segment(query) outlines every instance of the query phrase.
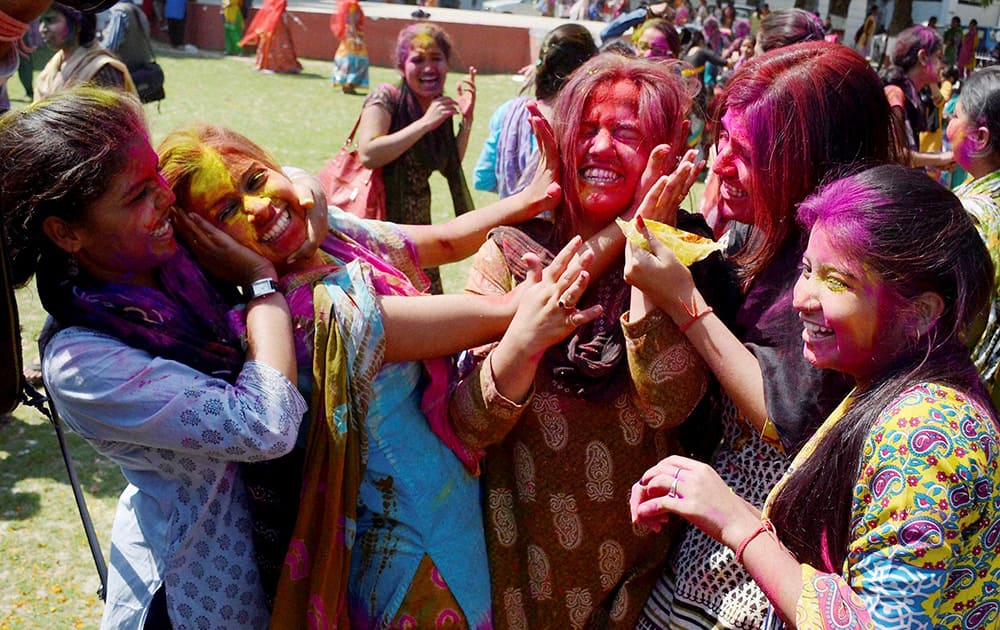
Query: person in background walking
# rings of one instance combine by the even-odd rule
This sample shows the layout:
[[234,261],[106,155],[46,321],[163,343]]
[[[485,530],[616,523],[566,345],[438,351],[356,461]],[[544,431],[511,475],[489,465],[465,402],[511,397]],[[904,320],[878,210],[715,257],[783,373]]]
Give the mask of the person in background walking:
[[358,0],[339,0],[336,10],[331,16],[330,24],[331,30],[339,42],[334,59],[334,70],[332,79],[334,86],[340,86],[345,93],[353,94],[360,88],[366,91],[369,85],[368,69],[369,61],[363,35],[363,28],[365,16]]
[[244,25],[242,6],[242,0],[221,0],[221,11],[223,22],[225,54],[230,55],[242,55],[242,48],[239,42],[243,35]]

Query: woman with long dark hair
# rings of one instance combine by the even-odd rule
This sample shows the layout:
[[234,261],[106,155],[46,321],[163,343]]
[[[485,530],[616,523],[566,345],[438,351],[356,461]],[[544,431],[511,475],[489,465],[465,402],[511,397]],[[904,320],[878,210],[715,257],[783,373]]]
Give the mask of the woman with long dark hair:
[[[855,387],[800,451],[782,482],[770,493],[762,511],[735,494],[710,466],[681,457],[669,457],[644,474],[633,490],[631,507],[634,521],[658,528],[668,514],[679,514],[731,550],[768,597],[774,613],[790,627],[827,628],[951,627],[976,628],[994,625],[998,618],[995,587],[1000,578],[1000,431],[994,410],[965,346],[967,331],[991,297],[993,266],[972,221],[955,196],[919,171],[888,164],[830,183],[800,206],[799,218],[809,235],[791,305],[799,316],[804,357],[813,365],[850,375]],[[633,261],[640,266],[656,258],[633,248]],[[657,255],[662,245],[650,243]]]
[[891,54],[891,64],[882,74],[886,95],[892,108],[893,120],[897,136],[906,143],[910,165],[937,168],[950,168],[953,164],[952,152],[930,153],[920,151],[919,134],[928,130],[928,112],[921,100],[920,93],[924,88],[937,85],[942,80],[945,67],[943,57],[944,53],[942,37],[934,29],[923,26],[912,26],[899,34]]
[[[788,308],[804,243],[803,234],[795,222],[795,207],[830,173],[858,161],[889,162],[896,157],[888,109],[878,78],[861,56],[847,47],[823,42],[809,42],[777,49],[751,60],[732,79],[719,99],[718,154],[711,168],[720,180],[719,213],[730,225],[727,251],[741,283],[742,301],[734,318],[711,312],[691,273],[668,252],[658,272],[626,268],[626,279],[684,330],[718,380],[721,391],[712,404],[722,423],[722,439],[711,462],[741,497],[759,506],[786,469],[792,456],[848,391],[850,383],[841,375],[812,366],[801,357],[794,313]],[[682,619],[692,627],[711,628],[718,624],[750,629],[760,627],[767,605],[765,597],[736,562],[731,551],[689,526],[675,545],[666,570],[647,604],[642,628],[672,627]]]
[[[380,168],[386,191],[386,219],[392,222],[406,224],[431,224],[431,194],[429,180],[431,173],[438,170],[447,180],[456,217],[474,208],[461,165],[467,148],[474,116],[475,96],[475,69],[471,67],[466,78],[460,81],[455,99],[444,94],[446,78],[451,62],[453,48],[451,40],[443,29],[431,23],[417,23],[402,29],[398,36],[395,51],[396,66],[401,80],[397,85],[381,84],[365,99],[357,135],[359,155],[366,168]],[[440,275],[436,268],[428,270],[433,292],[441,293]],[[457,133],[453,128],[451,120],[460,115]]]

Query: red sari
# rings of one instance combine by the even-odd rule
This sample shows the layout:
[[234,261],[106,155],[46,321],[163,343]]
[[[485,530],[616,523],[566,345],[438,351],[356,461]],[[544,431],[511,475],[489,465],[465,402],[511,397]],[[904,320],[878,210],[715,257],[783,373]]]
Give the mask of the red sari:
[[286,20],[287,0],[267,0],[253,17],[243,39],[239,42],[241,46],[257,44],[255,70],[285,73],[296,73],[301,71],[302,67],[297,58]]

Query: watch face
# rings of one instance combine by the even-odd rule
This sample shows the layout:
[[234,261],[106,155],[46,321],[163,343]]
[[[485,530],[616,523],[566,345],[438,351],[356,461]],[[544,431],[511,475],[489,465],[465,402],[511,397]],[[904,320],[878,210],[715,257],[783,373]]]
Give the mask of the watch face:
[[85,13],[96,13],[107,9],[114,5],[119,0],[61,0],[61,4],[65,5]]

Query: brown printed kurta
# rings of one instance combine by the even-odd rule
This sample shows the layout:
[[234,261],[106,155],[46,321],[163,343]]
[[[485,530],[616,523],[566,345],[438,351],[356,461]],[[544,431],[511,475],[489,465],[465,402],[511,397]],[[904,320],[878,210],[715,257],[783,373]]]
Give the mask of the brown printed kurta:
[[[452,399],[452,419],[459,434],[468,444],[488,449],[483,466],[486,541],[490,565],[495,628],[633,628],[669,550],[669,534],[631,525],[628,502],[631,487],[649,467],[670,454],[679,452],[674,428],[686,419],[706,389],[707,367],[667,315],[657,310],[638,322],[627,322],[627,313],[621,315],[627,356],[608,385],[613,396],[582,396],[569,391],[553,375],[553,367],[546,357],[538,368],[532,397],[521,406],[503,398],[495,388],[488,356],[460,383]],[[508,262],[494,241],[487,241],[476,258],[467,290],[482,294],[503,294],[514,284]]]

